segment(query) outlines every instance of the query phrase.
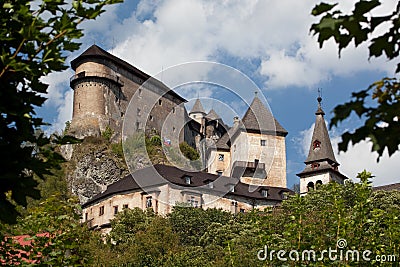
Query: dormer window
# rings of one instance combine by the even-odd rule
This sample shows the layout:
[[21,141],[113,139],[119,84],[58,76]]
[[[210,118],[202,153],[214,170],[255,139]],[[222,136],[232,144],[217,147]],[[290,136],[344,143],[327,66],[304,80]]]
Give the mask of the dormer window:
[[234,185],[230,185],[230,192],[235,192],[235,190]]
[[185,176],[184,179],[185,179],[185,183],[187,184],[191,184],[191,177],[189,176]]
[[321,142],[317,140],[316,139],[313,143],[313,150],[318,149],[321,147]]
[[218,171],[216,172],[218,176],[222,176],[223,172],[222,171]]
[[261,194],[263,197],[267,197],[268,195],[268,190],[267,189],[263,189],[261,190]]

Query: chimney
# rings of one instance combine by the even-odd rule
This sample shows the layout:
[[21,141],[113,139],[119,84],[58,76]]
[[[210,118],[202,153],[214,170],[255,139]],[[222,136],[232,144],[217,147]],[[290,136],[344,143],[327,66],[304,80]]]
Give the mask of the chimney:
[[237,116],[236,115],[233,119],[233,126],[235,126],[239,125],[240,121],[239,117]]

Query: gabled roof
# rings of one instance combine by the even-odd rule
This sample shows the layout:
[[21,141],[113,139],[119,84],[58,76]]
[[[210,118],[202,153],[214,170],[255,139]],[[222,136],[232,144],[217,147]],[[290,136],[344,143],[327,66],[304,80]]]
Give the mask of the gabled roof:
[[218,120],[222,118],[216,113],[214,109],[211,109],[209,113],[206,116],[207,119],[211,121],[214,120]]
[[[83,208],[87,207],[96,202],[101,201],[114,195],[122,194],[134,191],[145,191],[137,182],[145,181],[147,186],[155,186],[165,184],[169,182],[174,185],[181,187],[181,189],[194,190],[200,190],[211,194],[223,196],[224,194],[239,196],[254,199],[277,200],[282,200],[282,193],[285,192],[292,194],[293,192],[286,188],[263,186],[259,186],[258,190],[254,191],[250,190],[250,185],[241,182],[237,179],[230,177],[226,177],[203,172],[191,172],[182,170],[173,166],[159,164],[154,165],[137,171],[108,186],[105,191],[97,195],[82,205]],[[268,189],[268,197],[263,197],[259,191],[263,189]],[[227,187],[234,184],[235,192],[228,192]],[[186,185],[185,177],[187,176],[191,177],[191,183]],[[213,188],[206,186],[213,181]],[[159,174],[160,177],[156,177],[155,172]]]
[[230,150],[230,140],[239,128],[239,124],[235,124],[237,125],[233,125],[233,127],[228,130],[216,143],[216,147],[218,151],[220,149],[223,150]]
[[101,59],[105,59],[112,62],[116,65],[121,67],[133,74],[139,78],[144,82],[151,78],[151,83],[152,83],[162,89],[168,94],[173,96],[183,102],[188,102],[184,98],[180,96],[160,81],[142,71],[125,61],[109,53],[103,49],[96,45],[92,45],[80,55],[78,57],[71,61],[71,68],[75,71],[78,66],[86,60],[96,58]]
[[[335,158],[330,139],[324,118],[324,112],[321,107],[320,102],[323,99],[318,98],[319,103],[318,105],[318,109],[316,113],[316,118],[315,125],[311,142],[308,156],[305,163],[318,162],[326,160],[337,165],[339,165]],[[315,149],[315,143],[319,141],[319,147]]]
[[200,100],[197,98],[193,107],[191,111],[189,112],[192,113],[201,113],[206,114],[206,113],[202,105]]
[[250,131],[269,132],[276,133],[286,136],[288,132],[285,130],[273,116],[272,114],[265,106],[256,95],[251,104],[243,117],[242,122],[246,130]]

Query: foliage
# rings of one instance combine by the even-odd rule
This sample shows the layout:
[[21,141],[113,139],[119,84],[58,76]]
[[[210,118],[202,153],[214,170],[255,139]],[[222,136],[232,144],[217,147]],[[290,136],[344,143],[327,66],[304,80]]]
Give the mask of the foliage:
[[70,2],[55,0],[38,1],[26,0],[4,0],[0,5],[0,21],[1,25],[0,36],[1,49],[0,54],[0,146],[2,167],[0,173],[0,220],[4,222],[15,222],[17,215],[14,204],[26,206],[26,197],[39,198],[39,191],[35,188],[37,184],[33,177],[34,173],[43,180],[45,174],[49,174],[50,170],[59,164],[63,160],[49,144],[53,142],[68,141],[63,139],[51,140],[42,133],[38,133],[37,129],[45,124],[42,119],[36,116],[34,108],[42,106],[46,98],[48,85],[43,82],[42,78],[50,73],[63,70],[67,68],[65,61],[68,52],[78,50],[79,44],[73,41],[80,38],[84,35],[78,26],[83,20],[94,19],[102,13],[106,5],[120,2],[120,0],[78,0]]
[[114,132],[111,128],[111,127],[107,125],[105,130],[101,133],[102,137],[104,138],[108,141],[110,141],[111,138]]
[[114,153],[121,158],[125,157],[124,156],[123,151],[122,141],[121,141],[117,143],[112,143],[111,145],[111,149],[113,153]]
[[157,146],[161,146],[161,137],[158,135],[153,135],[149,140],[149,142],[153,145]]
[[169,216],[170,221],[173,229],[179,236],[182,244],[189,245],[195,245],[199,244],[200,239],[207,230],[208,226],[212,223],[219,223],[223,225],[228,223],[233,216],[229,213],[215,209],[208,209],[205,211],[202,209],[191,207],[183,207],[175,206],[172,212]]
[[60,200],[59,196],[55,195],[42,202],[39,206],[34,208],[28,216],[19,220],[18,225],[14,226],[14,235],[24,235],[26,240],[30,240],[26,245],[16,241],[15,237],[8,237],[5,241],[5,245],[0,249],[0,253],[2,260],[11,265],[25,265],[29,262],[36,261],[36,264],[56,266],[82,266],[89,262],[89,255],[82,245],[89,238],[91,234],[88,230],[79,224],[80,215],[77,211],[79,210],[79,204],[75,199]]
[[[395,255],[399,260],[400,228],[400,192],[396,191],[391,192],[373,191],[371,187],[371,173],[364,171],[358,175],[360,183],[347,182],[343,185],[334,182],[324,185],[304,196],[294,195],[284,201],[281,207],[262,212],[255,210],[242,214],[235,215],[221,210],[176,206],[167,217],[156,215],[151,210],[143,211],[137,208],[118,213],[113,222],[107,245],[96,241],[90,247],[94,266],[104,265],[109,266],[128,264],[135,266],[279,266],[291,266],[362,266],[369,265],[386,266],[387,263],[375,261],[375,255]],[[267,245],[268,251],[291,250],[303,251],[313,249],[318,253],[330,248],[336,251],[338,239],[345,239],[348,243],[344,249],[363,251],[367,249],[371,251],[371,262],[344,260],[331,261],[326,253],[322,261],[306,260],[281,262],[274,253],[274,258],[262,261],[257,258],[257,253]]]
[[200,155],[196,150],[185,142],[183,142],[179,144],[179,146],[180,150],[186,158],[193,161],[199,159]]
[[[311,26],[311,31],[318,36],[318,41],[321,48],[324,42],[332,38],[338,46],[339,53],[353,41],[356,47],[364,43],[369,43],[369,57],[379,57],[384,56],[389,60],[397,59],[400,52],[400,2],[391,13],[384,16],[372,16],[370,12],[381,5],[380,0],[359,0],[350,14],[346,15],[336,8],[338,4],[331,4],[321,3],[315,6],[311,13],[315,16],[322,16],[319,22]],[[378,161],[387,147],[389,157],[399,149],[400,141],[400,122],[399,118],[400,110],[400,82],[398,78],[384,78],[370,85],[367,89],[352,93],[352,100],[334,108],[334,116],[331,120],[331,127],[348,118],[353,111],[361,118],[365,118],[364,125],[358,128],[353,132],[345,132],[342,136],[342,141],[339,145],[340,151],[346,151],[349,143],[355,144],[363,140],[370,140],[373,144],[372,151],[378,151]],[[398,63],[395,73],[400,73],[400,63]],[[389,27],[387,31],[380,31],[385,26]],[[371,105],[368,101],[369,96],[373,100]]]

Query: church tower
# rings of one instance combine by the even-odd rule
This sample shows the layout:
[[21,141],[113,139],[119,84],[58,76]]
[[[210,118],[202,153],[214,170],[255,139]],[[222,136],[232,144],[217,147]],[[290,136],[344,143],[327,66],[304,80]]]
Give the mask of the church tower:
[[339,172],[338,167],[340,164],[336,161],[327,129],[324,118],[325,113],[322,109],[321,104],[322,98],[318,96],[318,108],[316,112],[316,120],[308,156],[305,162],[306,166],[304,170],[300,173],[296,175],[300,177],[300,194],[306,194],[308,191],[316,189],[321,184],[325,184],[334,181],[343,184],[347,177]]

